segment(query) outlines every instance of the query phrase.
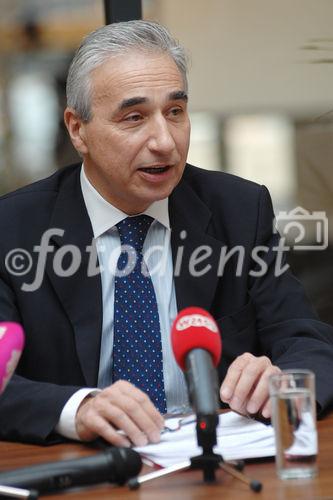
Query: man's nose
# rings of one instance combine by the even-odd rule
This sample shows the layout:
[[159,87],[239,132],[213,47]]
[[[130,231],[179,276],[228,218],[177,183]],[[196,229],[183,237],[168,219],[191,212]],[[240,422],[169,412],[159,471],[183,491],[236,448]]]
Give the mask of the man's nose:
[[172,134],[170,130],[170,125],[167,120],[162,116],[158,116],[151,124],[150,136],[148,142],[148,146],[151,151],[158,153],[162,155],[167,155],[171,153],[175,148],[175,142]]

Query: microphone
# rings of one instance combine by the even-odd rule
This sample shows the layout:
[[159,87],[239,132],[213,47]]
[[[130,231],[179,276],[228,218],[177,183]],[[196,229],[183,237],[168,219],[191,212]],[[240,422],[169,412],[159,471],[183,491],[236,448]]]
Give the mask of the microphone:
[[122,485],[130,478],[134,477],[139,474],[142,464],[140,455],[135,451],[129,448],[116,448],[110,447],[101,453],[91,456],[76,459],[53,462],[17,469],[0,473],[0,481],[1,487],[7,486],[25,488],[37,490],[41,494],[52,492],[73,487],[104,483],[107,482]]
[[216,443],[216,428],[218,424],[218,417],[217,412],[219,408],[218,397],[219,390],[217,373],[215,368],[218,364],[221,356],[222,344],[218,327],[213,317],[206,311],[197,307],[190,307],[181,311],[177,316],[172,326],[171,339],[173,350],[177,363],[184,372],[188,388],[190,402],[197,417],[197,430],[198,444],[208,453]]
[[18,363],[22,351],[24,346],[24,335],[22,327],[18,323],[10,322],[1,322],[0,325],[0,394],[3,392]]
[[213,448],[217,444],[218,408],[219,410],[218,397],[219,389],[217,372],[215,368],[220,360],[222,349],[222,342],[217,324],[212,316],[206,311],[197,307],[190,307],[180,311],[173,324],[171,334],[171,339],[173,350],[176,360],[180,367],[185,373],[189,393],[190,401],[197,416],[196,429],[198,445],[203,449],[203,453],[190,459],[191,469],[202,469],[204,474],[204,481],[210,483],[215,481],[215,470],[220,467],[233,476],[250,485],[251,489],[258,492],[263,487],[259,481],[252,480],[239,471],[243,469],[236,467],[235,472],[230,465],[225,464],[222,456],[215,453]]
[[217,411],[219,407],[217,398],[218,390],[218,383],[216,371],[214,367],[218,365],[221,356],[222,346],[221,339],[217,325],[212,316],[206,311],[197,307],[190,307],[181,311],[176,318],[172,326],[171,339],[174,354],[177,362],[180,367],[185,373],[188,386],[190,401],[196,414],[211,414]]

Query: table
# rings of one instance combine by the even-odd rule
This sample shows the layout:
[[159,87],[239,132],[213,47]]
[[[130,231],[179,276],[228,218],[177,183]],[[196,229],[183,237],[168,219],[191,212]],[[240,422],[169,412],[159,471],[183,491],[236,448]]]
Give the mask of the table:
[[[182,500],[205,499],[213,500],[217,499],[230,500],[255,499],[262,500],[326,500],[333,499],[333,414],[318,422],[319,436],[319,476],[314,479],[281,481],[277,477],[275,471],[275,465],[272,459],[245,465],[245,473],[263,482],[263,490],[259,493],[254,493],[243,483],[233,478],[222,471],[217,471],[217,484],[203,484],[201,471],[187,471],[181,472],[143,484],[139,490],[131,491],[126,487],[111,485],[96,486],[65,493],[65,497],[69,500],[96,500],[103,499],[150,500]],[[0,470],[12,469],[48,461],[71,459],[89,455],[93,453],[92,449],[82,444],[63,444],[47,447],[4,442],[0,442]],[[59,499],[61,495],[47,495],[48,500]],[[150,470],[145,466],[142,474]]]

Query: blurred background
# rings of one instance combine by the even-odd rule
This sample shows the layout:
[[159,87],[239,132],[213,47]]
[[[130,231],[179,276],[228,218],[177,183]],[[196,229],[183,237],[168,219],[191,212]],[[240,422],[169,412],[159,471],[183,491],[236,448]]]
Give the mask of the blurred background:
[[[303,283],[321,318],[333,324],[333,175],[332,166],[333,155],[333,0],[206,0],[142,0],[142,17],[164,23],[187,49],[190,56],[190,111],[192,130],[189,162],[207,169],[227,171],[266,185],[270,190],[282,234],[293,249],[289,254],[289,260],[295,273]],[[74,51],[85,34],[105,23],[104,1],[100,0],[0,0],[0,195],[45,176],[63,166],[79,160],[65,133],[62,116],[65,102],[66,72]]]

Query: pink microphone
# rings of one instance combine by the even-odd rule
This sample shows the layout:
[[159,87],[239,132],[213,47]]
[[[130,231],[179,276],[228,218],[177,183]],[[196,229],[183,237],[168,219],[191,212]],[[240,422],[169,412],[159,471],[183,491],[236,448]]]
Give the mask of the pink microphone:
[[0,394],[3,392],[18,363],[22,351],[24,346],[24,335],[22,327],[18,323],[10,322],[0,322]]

